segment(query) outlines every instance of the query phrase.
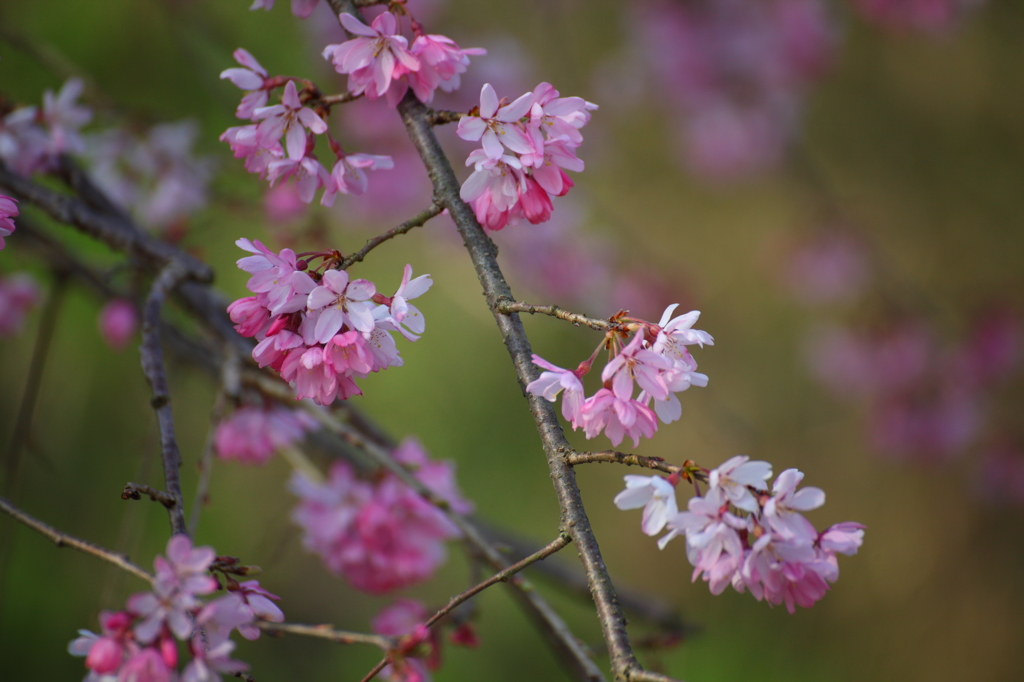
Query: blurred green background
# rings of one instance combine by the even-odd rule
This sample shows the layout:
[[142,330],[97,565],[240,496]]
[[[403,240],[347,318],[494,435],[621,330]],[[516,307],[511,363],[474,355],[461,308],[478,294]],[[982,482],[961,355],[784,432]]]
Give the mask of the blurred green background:
[[[832,209],[856,226],[893,278],[951,339],[963,333],[977,308],[993,300],[1022,311],[1024,146],[1024,4],[994,1],[954,32],[939,38],[879,31],[839,8],[843,36],[834,65],[809,98],[799,145],[802,162],[730,184],[709,184],[682,171],[666,138],[672,123],[662,110],[646,105],[624,112],[597,98],[601,71],[624,41],[624,2],[477,2],[432,3],[427,30],[453,36],[462,46],[518,45],[531,84],[542,80],[601,104],[580,151],[588,170],[574,178],[585,231],[612,242],[622,262],[648,269],[702,315],[699,326],[715,336],[716,346],[694,352],[711,385],[681,395],[685,415],[634,451],[680,463],[689,457],[709,468],[739,453],[806,472],[806,483],[826,490],[829,504],[808,516],[819,528],[850,519],[868,525],[860,555],[840,558],[841,579],[817,606],[792,615],[731,591],[713,598],[702,583],[693,584],[681,540],[661,552],[639,530],[639,514],[620,512],[611,503],[627,469],[604,465],[579,468],[580,485],[613,578],[676,606],[701,631],[674,650],[642,658],[685,680],[1014,680],[1024,668],[1024,518],[1020,504],[996,503],[975,486],[971,453],[941,465],[897,464],[875,455],[865,438],[862,407],[833,398],[812,380],[800,351],[805,328],[843,313],[799,307],[779,285],[780,245],[820,223],[823,187]],[[210,207],[193,217],[183,243],[217,267],[217,286],[232,298],[244,295],[245,275],[234,267],[237,237],[266,237],[261,181],[245,174],[216,137],[231,124],[239,92],[218,77],[236,47],[245,46],[271,71],[313,78],[329,92],[345,85],[318,56],[324,33],[290,15],[286,1],[269,13],[247,11],[246,2],[3,0],[0,30],[68,60],[102,95],[101,125],[127,118],[135,125],[195,117],[201,128],[198,151],[219,159]],[[449,221],[442,218],[388,245],[355,269],[385,290],[398,283],[405,262],[433,275],[435,286],[420,302],[429,330],[417,344],[399,343],[406,366],[368,378],[357,403],[396,436],[417,435],[434,457],[457,461],[460,485],[482,518],[545,542],[557,533],[558,512],[538,441],[503,346]],[[161,484],[156,426],[135,349],[111,352],[95,333],[99,300],[72,287],[61,309],[18,486],[17,505],[68,533],[122,551],[146,567],[167,542],[167,514],[156,504],[119,499],[126,480]],[[303,550],[288,516],[294,500],[282,487],[288,467],[279,457],[262,469],[217,463],[196,541],[263,567],[262,584],[279,595],[287,619],[367,631],[371,616],[390,601],[358,594]],[[4,522],[0,542],[10,557],[0,615],[0,677],[6,680],[79,680],[83,661],[64,652],[79,628],[96,629],[100,609],[115,609],[143,585],[90,557],[54,546],[33,532]],[[501,587],[480,598],[479,650],[447,648],[438,680],[562,679],[552,656]],[[358,680],[377,659],[377,651],[294,638],[264,638],[236,649],[257,680]],[[198,369],[171,361],[171,384],[188,506],[196,480],[195,462],[208,432],[216,385]],[[41,316],[37,310],[20,336],[0,340],[0,448],[10,441]],[[64,78],[0,35],[0,90],[16,102],[38,103],[44,88],[58,89]],[[581,361],[600,340],[591,332],[541,318],[525,320],[535,351],[562,367]],[[328,243],[346,252],[394,223],[350,217],[343,196],[336,211],[314,210],[288,239],[302,247],[305,229],[325,229]],[[430,583],[404,592],[438,606],[467,585],[467,564],[454,544],[449,562]],[[592,606],[543,588],[586,642],[601,640]],[[19,250],[16,233],[0,256],[0,272],[46,269]],[[1021,408],[1019,381],[992,405],[994,417],[1012,425]],[[511,274],[513,290],[538,302],[557,302]],[[70,241],[98,262],[115,263],[113,255],[73,237]],[[632,312],[656,321],[663,304],[638,301]],[[498,235],[499,243],[513,242],[524,224]],[[457,168],[467,147],[451,145]]]

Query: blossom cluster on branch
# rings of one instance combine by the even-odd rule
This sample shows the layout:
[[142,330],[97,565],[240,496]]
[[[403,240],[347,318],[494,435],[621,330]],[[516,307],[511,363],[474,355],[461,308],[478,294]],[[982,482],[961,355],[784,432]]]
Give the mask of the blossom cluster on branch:
[[535,224],[548,221],[552,210],[551,196],[563,196],[575,185],[564,170],[582,171],[585,165],[574,152],[582,142],[581,128],[590,121],[590,113],[598,106],[578,97],[564,97],[548,83],[541,83],[534,90],[503,106],[491,84],[483,85],[477,112],[460,118],[457,133],[466,141],[481,141],[482,147],[469,155],[465,165],[474,167],[474,171],[462,186],[461,197],[471,205],[481,225],[492,230],[499,230],[523,217]]
[[[245,639],[257,639],[261,633],[255,621],[284,622],[283,612],[272,602],[279,598],[263,589],[256,580],[238,582],[230,574],[245,575],[247,567],[239,567],[236,560],[216,556],[211,547],[194,547],[186,535],[174,535],[167,544],[166,557],[159,556],[154,560],[155,574],[153,590],[132,595],[127,601],[125,611],[100,613],[100,635],[84,630],[67,647],[71,654],[85,657],[85,666],[90,670],[84,682],[169,682],[179,678],[183,682],[214,682],[220,680],[220,672],[231,675],[248,669],[247,664],[230,658],[235,644],[229,637],[236,628]],[[179,647],[176,640],[186,642],[191,659],[178,678]],[[206,603],[199,598],[225,588],[228,593]],[[211,573],[219,570],[225,582],[224,587]]]
[[[327,482],[317,482],[297,471],[289,486],[301,500],[291,517],[304,531],[303,544],[311,551],[319,555],[328,569],[344,577],[357,589],[375,594],[382,594],[428,579],[445,559],[444,542],[459,537],[459,532],[441,511],[387,471],[372,481],[359,478],[349,463],[339,461],[332,465]],[[453,464],[446,462],[433,462],[416,439],[407,439],[392,453],[395,460],[412,471],[417,479],[459,514],[469,513],[473,506],[461,496],[455,481]]]
[[[261,367],[270,366],[295,387],[297,398],[308,397],[323,405],[361,393],[354,380],[403,363],[390,332],[398,332],[412,342],[426,329],[423,315],[410,301],[425,293],[433,283],[429,275],[412,278],[412,267],[407,265],[397,291],[390,297],[378,293],[374,284],[364,279],[350,280],[347,271],[331,268],[340,258],[336,252],[308,254],[301,261],[290,248],[275,254],[260,242],[242,238],[235,243],[253,255],[238,260],[239,267],[252,275],[246,287],[257,295],[237,300],[228,307],[228,312],[240,335],[259,339],[252,356]],[[319,267],[309,269],[309,261],[322,258]]]
[[[573,370],[562,369],[534,354],[534,363],[545,370],[526,390],[553,402],[562,391],[562,413],[575,429],[582,428],[588,439],[603,433],[617,446],[628,435],[637,446],[641,435],[650,439],[656,431],[659,418],[665,424],[680,419],[682,408],[676,393],[687,390],[691,386],[707,386],[707,376],[696,371],[698,365],[686,347],[692,345],[713,345],[713,338],[707,332],[692,329],[700,314],[697,310],[672,318],[677,303],[667,308],[658,324],[620,315],[612,318],[618,325],[609,332],[590,358]],[[601,372],[602,387],[591,396],[585,397],[582,377],[588,373],[597,355],[603,349],[608,350],[609,360]],[[641,390],[634,399],[637,385]],[[625,342],[631,332],[634,337]]]
[[667,528],[668,532],[657,541],[660,549],[679,534],[686,537],[687,556],[694,568],[692,579],[702,578],[716,596],[731,584],[739,593],[748,590],[759,602],[763,599],[773,606],[784,603],[791,614],[797,605],[808,608],[821,599],[839,574],[836,554],[854,555],[862,543],[865,526],[852,522],[839,523],[819,532],[800,512],[816,509],[826,502],[823,490],[812,487],[795,490],[805,475],[794,468],[781,472],[769,493],[766,481],[773,475],[770,463],[750,460],[745,456],[736,456],[711,471],[701,471],[709,486],[702,496],[695,480],[698,494],[689,500],[687,511],[679,512],[674,492],[681,476],[625,476],[626,488],[615,497],[616,507],[625,510],[643,507],[642,531],[652,537]]

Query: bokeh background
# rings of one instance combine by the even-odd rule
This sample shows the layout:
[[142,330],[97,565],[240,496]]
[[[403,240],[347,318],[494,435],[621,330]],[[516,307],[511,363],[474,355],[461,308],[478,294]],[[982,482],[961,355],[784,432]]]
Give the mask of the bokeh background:
[[[483,81],[512,99],[542,80],[599,104],[579,152],[588,165],[547,226],[512,226],[495,236],[516,295],[605,317],[624,307],[655,322],[671,301],[702,311],[700,323],[717,341],[694,355],[711,384],[681,395],[685,415],[634,451],[711,467],[740,453],[806,472],[805,483],[825,489],[829,503],[809,516],[818,527],[853,519],[869,527],[861,552],[840,560],[841,578],[820,604],[792,615],[731,591],[715,598],[691,577],[681,540],[661,552],[639,529],[639,515],[612,506],[626,468],[592,464],[577,473],[613,579],[675,606],[698,630],[673,650],[642,653],[643,660],[686,680],[1013,680],[1024,668],[1024,440],[1019,321],[1024,306],[1024,58],[1024,5],[1012,2],[860,0],[856,2],[487,2],[409,0],[427,29],[491,51],[474,60],[460,94],[436,105],[470,107]],[[339,37],[324,6],[303,22],[286,5],[250,13],[244,1],[6,0],[0,5],[0,91],[10,102],[34,104],[73,73],[87,78],[95,132],[122,125],[140,135],[158,123],[195,120],[194,152],[211,175],[204,209],[149,222],[217,267],[217,286],[234,299],[245,291],[233,241],[244,235],[282,246],[352,249],[426,205],[430,191],[384,104],[355,104],[332,122],[349,150],[395,155],[396,171],[371,175],[371,198],[340,197],[334,209],[294,210],[286,190],[268,202],[265,183],[245,173],[217,137],[232,124],[239,91],[217,77],[243,45],[272,72],[314,78],[328,93],[345,88],[318,53]],[[442,217],[381,249],[356,270],[385,289],[398,283],[405,262],[436,282],[421,302],[429,330],[418,343],[401,345],[405,367],[368,378],[358,404],[397,437],[417,435],[434,457],[456,461],[460,485],[483,519],[545,542],[557,533],[557,508],[535,432],[500,339],[450,221]],[[72,534],[127,553],[145,567],[167,542],[167,517],[159,505],[119,499],[125,481],[160,483],[157,430],[134,346],[116,353],[96,333],[100,300],[72,285],[60,303],[24,462],[5,489],[23,509]],[[0,536],[7,563],[0,587],[0,678],[74,681],[85,673],[81,660],[65,654],[67,642],[142,586],[126,575],[5,521]],[[360,595],[304,551],[289,515],[295,499],[282,487],[289,468],[279,457],[261,469],[218,462],[196,541],[263,567],[262,584],[279,595],[288,619],[364,631],[387,599]],[[438,680],[562,679],[544,643],[500,587],[479,598],[479,650],[448,647]],[[377,659],[377,651],[293,638],[264,638],[236,649],[257,680],[359,679]],[[171,381],[189,505],[217,387],[208,375],[185,363],[171,362]],[[0,340],[0,447],[8,448],[44,312],[36,308],[21,331]],[[536,352],[562,367],[582,361],[600,339],[592,332],[540,317],[525,320]],[[469,568],[456,544],[446,565],[430,583],[402,592],[438,606],[467,585]],[[601,640],[591,605],[541,586],[585,641]],[[20,248],[16,233],[0,256],[0,274],[32,271],[45,291],[55,287],[45,265]],[[63,228],[55,228],[68,244],[118,277],[116,256]],[[472,147],[443,132],[456,167]],[[609,445],[573,434],[574,445],[599,449]],[[640,638],[651,629],[634,619],[630,632]]]

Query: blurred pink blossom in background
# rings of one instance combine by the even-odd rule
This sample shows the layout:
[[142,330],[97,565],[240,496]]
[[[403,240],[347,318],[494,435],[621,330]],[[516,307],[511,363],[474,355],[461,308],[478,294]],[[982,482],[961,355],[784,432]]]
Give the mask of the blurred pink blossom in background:
[[98,319],[98,325],[101,336],[106,344],[115,350],[122,350],[133,337],[139,326],[139,317],[135,306],[131,301],[124,299],[114,299],[107,302],[100,311]]

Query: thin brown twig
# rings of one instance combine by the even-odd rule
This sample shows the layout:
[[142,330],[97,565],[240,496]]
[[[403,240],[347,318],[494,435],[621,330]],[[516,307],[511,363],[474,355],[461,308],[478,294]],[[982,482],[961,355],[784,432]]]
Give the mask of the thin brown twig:
[[154,577],[133,563],[125,556],[107,550],[89,542],[75,538],[60,531],[20,510],[4,498],[0,497],[0,509],[24,525],[38,532],[51,540],[59,547],[70,547],[108,562],[137,577],[150,583],[154,581]]
[[461,120],[467,114],[463,112],[452,111],[448,110],[438,110],[430,109],[427,115],[429,123],[434,126],[443,125]]
[[386,666],[389,661],[389,657],[386,656],[379,662],[362,678],[361,682],[369,682],[375,678]]
[[328,624],[311,625],[288,623],[276,623],[265,621],[258,621],[257,624],[259,628],[267,632],[276,633],[284,633],[318,638],[341,644],[365,644],[374,646],[388,652],[396,646],[396,642],[393,638],[381,635],[339,630]]
[[589,463],[616,463],[647,468],[669,474],[677,474],[684,471],[686,467],[670,464],[657,457],[648,457],[609,450],[598,452],[571,452],[565,456],[565,461],[571,466]]
[[162,269],[152,285],[144,307],[142,330],[143,341],[140,347],[143,371],[150,384],[153,395],[151,403],[157,415],[161,439],[161,450],[167,494],[175,500],[175,504],[167,508],[173,534],[188,534],[184,515],[180,476],[181,456],[177,442],[171,409],[169,389],[165,372],[160,337],[160,312],[167,295],[188,273],[174,260]]
[[552,316],[572,323],[577,326],[586,326],[599,331],[607,331],[617,328],[616,324],[607,320],[591,318],[584,315],[568,311],[556,305],[534,305],[507,299],[499,298],[494,307],[495,311],[507,315],[515,313],[542,314]]
[[335,105],[348,103],[356,100],[362,98],[362,93],[354,94],[347,92],[333,95],[323,95],[309,101],[306,104],[312,107],[322,106],[329,107]]
[[497,573],[490,578],[480,583],[451,599],[447,605],[435,613],[425,624],[429,628],[435,624],[457,607],[485,589],[499,582],[506,582],[517,573],[534,563],[542,560],[561,550],[572,541],[566,533],[560,533],[558,537],[550,543],[533,554]]
[[373,249],[385,242],[399,235],[407,233],[413,229],[424,225],[427,221],[441,213],[445,209],[435,202],[409,220],[396,227],[368,240],[362,249],[342,259],[338,267],[343,270],[358,262],[362,261]]
[[158,502],[168,509],[172,509],[177,503],[177,499],[173,496],[163,491],[156,489],[144,484],[139,484],[128,482],[125,486],[121,496],[122,500],[141,500],[143,495],[149,496],[152,501]]
[[[463,534],[466,539],[493,569],[500,571],[508,567],[508,562],[466,517],[453,511],[448,503],[428,488],[392,457],[388,450],[366,439],[356,429],[333,418],[325,409],[307,402],[301,403],[321,424],[350,444],[366,453],[382,466],[386,468],[423,498],[438,507]],[[584,646],[573,634],[566,623],[536,591],[532,584],[525,578],[509,583],[513,591],[537,626],[550,637],[549,641],[572,668],[580,679],[599,679],[603,677]]]

